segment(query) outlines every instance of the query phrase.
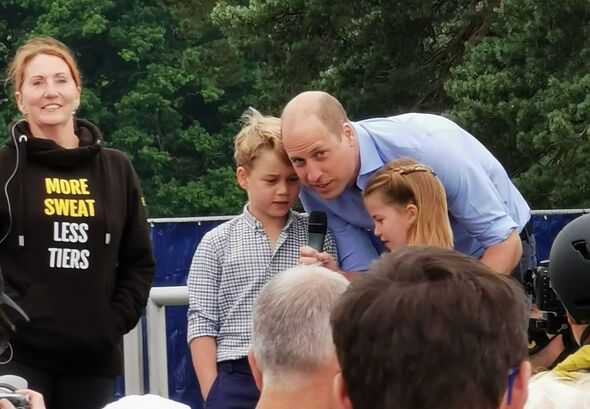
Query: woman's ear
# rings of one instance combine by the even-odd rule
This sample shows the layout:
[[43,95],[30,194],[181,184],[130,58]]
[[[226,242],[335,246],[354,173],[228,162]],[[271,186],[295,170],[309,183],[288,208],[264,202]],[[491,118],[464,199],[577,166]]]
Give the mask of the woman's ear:
[[80,105],[81,89],[82,88],[78,86],[77,89],[77,94],[76,99],[74,105],[74,111],[78,109]]
[[246,169],[241,166],[237,168],[236,173],[237,182],[242,189],[247,190],[248,188],[248,175]]
[[23,104],[22,99],[22,94],[18,91],[16,91],[14,95],[15,97],[16,103],[18,108],[21,113],[21,114],[26,115],[27,113],[27,111]]

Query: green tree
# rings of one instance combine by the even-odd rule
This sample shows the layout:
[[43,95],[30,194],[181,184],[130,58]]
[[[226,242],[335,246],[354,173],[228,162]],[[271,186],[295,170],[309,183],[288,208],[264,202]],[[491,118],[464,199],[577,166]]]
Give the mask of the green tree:
[[461,61],[466,42],[476,43],[489,29],[492,7],[498,1],[465,1],[402,0],[386,2],[374,0],[358,0],[339,2],[323,0],[252,0],[248,2],[223,0],[214,8],[213,17],[233,44],[243,50],[256,64],[262,74],[261,88],[267,106],[275,109],[283,105],[289,97],[305,89],[321,89],[332,92],[344,102],[351,116],[388,115],[411,109],[438,111],[445,107],[443,85],[450,69]]
[[463,64],[455,68],[445,87],[452,103],[448,114],[465,126],[496,154],[516,181],[521,191],[535,208],[570,207],[588,207],[590,203],[590,166],[586,163],[590,153],[589,133],[590,115],[590,75],[588,69],[590,61],[590,3],[586,0],[566,0],[551,3],[532,0],[506,0],[496,12],[497,20],[492,27],[490,35],[467,53]]
[[[106,0],[56,0],[49,2],[21,0],[5,0],[0,7],[0,29],[4,34],[0,40],[4,62],[29,35],[50,35],[64,42],[76,52],[83,75],[83,97],[79,115],[96,123],[103,132],[107,143],[126,152],[131,159],[140,177],[152,216],[180,216],[238,213],[244,196],[235,183],[231,164],[233,135],[237,132],[240,113],[252,102],[250,96],[254,75],[245,69],[242,58],[209,21],[208,14],[213,5],[211,1],[191,1],[192,21],[199,21],[195,28],[182,13],[186,3],[151,0],[110,1]],[[0,117],[5,125],[15,117],[14,104],[3,104]],[[9,102],[13,97],[1,94],[0,100]]]

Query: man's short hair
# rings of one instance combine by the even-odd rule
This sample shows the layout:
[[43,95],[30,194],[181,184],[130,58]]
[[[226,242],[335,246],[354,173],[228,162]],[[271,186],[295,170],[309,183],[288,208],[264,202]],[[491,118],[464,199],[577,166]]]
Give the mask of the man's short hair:
[[330,323],[330,314],[337,300],[348,286],[348,281],[342,275],[322,267],[300,265],[281,272],[265,285],[257,299],[253,311],[252,351],[258,368],[262,373],[266,385],[290,379],[292,375],[307,374],[323,368],[336,358]]
[[[345,123],[349,122],[347,114],[344,108],[338,99],[326,92],[320,91],[307,91],[299,94],[290,101],[285,107],[281,115],[282,125],[303,120],[311,116],[316,116],[328,129],[331,132],[339,138],[341,137],[342,127]],[[300,100],[305,99],[305,104]]]
[[484,409],[498,408],[506,390],[509,371],[522,363],[527,357],[527,336],[528,312],[524,294],[513,279],[492,272],[478,261],[448,249],[407,246],[383,256],[372,264],[368,273],[353,283],[339,301],[334,310],[332,320],[334,340],[347,394],[354,409],[394,408],[399,409],[424,408],[457,408]]

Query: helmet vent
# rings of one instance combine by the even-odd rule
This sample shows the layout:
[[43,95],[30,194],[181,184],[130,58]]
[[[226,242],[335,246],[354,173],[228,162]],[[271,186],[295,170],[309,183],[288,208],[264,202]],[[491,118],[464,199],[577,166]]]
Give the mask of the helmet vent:
[[588,248],[586,240],[577,240],[572,242],[572,246],[579,252],[584,259],[589,260],[590,260],[590,252]]

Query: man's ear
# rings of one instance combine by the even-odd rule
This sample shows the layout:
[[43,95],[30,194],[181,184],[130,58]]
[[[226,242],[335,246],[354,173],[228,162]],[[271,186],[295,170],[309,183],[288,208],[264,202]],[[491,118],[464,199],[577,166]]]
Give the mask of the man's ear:
[[352,127],[348,122],[344,122],[342,126],[342,136],[347,144],[351,147],[354,147],[356,144],[356,136]]
[[252,351],[251,350],[248,354],[248,360],[255,382],[255,383],[259,391],[262,391],[263,385],[263,376],[256,363],[256,360]]
[[248,175],[246,169],[241,166],[237,168],[236,173],[236,178],[239,185],[242,189],[247,190],[248,188]]
[[333,387],[334,399],[336,405],[336,409],[353,409],[352,404],[347,393],[344,382],[341,372],[340,372],[335,375],[333,383]]
[[501,407],[507,409],[523,409],[528,399],[528,386],[532,371],[531,370],[531,365],[529,361],[523,361],[520,366],[512,387],[512,392],[510,405],[507,400],[508,391],[504,396],[503,403]]

